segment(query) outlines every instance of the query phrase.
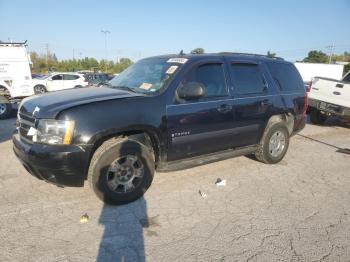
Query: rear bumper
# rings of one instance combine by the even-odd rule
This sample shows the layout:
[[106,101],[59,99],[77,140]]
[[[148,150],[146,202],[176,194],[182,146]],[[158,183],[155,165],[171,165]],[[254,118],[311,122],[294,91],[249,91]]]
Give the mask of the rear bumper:
[[329,114],[340,116],[350,117],[350,108],[338,105],[333,104],[318,100],[314,99],[309,99],[308,102],[309,107],[312,107]]
[[28,172],[39,179],[61,186],[83,186],[86,175],[90,150],[87,148],[83,148],[79,146],[72,145],[66,146],[54,146],[39,144],[29,144],[21,141],[18,134],[14,132],[13,139],[13,149],[15,154]]

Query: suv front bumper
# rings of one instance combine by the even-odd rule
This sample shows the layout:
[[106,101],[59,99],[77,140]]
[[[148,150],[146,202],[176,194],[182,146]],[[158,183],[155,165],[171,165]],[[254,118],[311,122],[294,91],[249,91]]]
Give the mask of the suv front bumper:
[[71,145],[63,146],[56,146],[40,144],[29,144],[22,141],[21,140],[18,133],[14,133],[12,138],[13,142],[13,149],[15,154],[28,172],[39,179],[61,186],[83,186],[86,175],[89,159],[90,148],[84,148],[80,146]]

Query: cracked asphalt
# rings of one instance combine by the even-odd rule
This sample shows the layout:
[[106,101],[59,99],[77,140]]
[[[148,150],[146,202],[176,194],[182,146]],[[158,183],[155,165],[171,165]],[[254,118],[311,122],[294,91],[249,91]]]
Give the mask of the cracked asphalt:
[[[329,121],[326,126],[321,127],[308,124],[301,134],[292,138],[289,150],[283,161],[276,165],[266,165],[247,157],[239,157],[177,172],[157,173],[152,186],[142,199],[128,205],[117,207],[103,205],[88,188],[59,188],[31,177],[20,164],[12,152],[11,132],[14,128],[15,118],[0,121],[0,261],[280,261],[350,261],[350,154],[337,152],[339,148],[350,148],[350,125],[336,120]],[[227,179],[226,187],[218,187],[214,184],[217,178]],[[90,219],[85,223],[79,223],[80,216],[86,213]],[[207,194],[206,198],[200,197],[199,190]]]

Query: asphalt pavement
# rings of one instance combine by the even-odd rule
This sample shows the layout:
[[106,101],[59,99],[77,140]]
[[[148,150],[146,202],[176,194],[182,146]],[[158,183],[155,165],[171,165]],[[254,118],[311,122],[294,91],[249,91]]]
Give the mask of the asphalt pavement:
[[[15,123],[15,117],[7,120],[0,120],[0,261],[350,261],[350,155],[340,149],[350,148],[350,125],[335,119],[327,122],[326,126],[316,126],[308,124],[301,134],[293,137],[287,155],[278,165],[267,165],[243,156],[181,171],[166,173],[157,173],[152,186],[142,199],[125,206],[106,206],[97,199],[87,186],[83,188],[60,188],[38,180],[28,174],[13,154],[11,136]],[[218,178],[226,180],[226,186],[218,186],[214,183]],[[198,191],[206,194],[205,199]],[[81,222],[81,216],[86,214]]]

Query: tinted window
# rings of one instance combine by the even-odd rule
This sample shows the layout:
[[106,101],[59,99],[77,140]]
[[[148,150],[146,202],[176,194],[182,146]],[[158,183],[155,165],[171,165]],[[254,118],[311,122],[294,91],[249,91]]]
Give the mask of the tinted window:
[[52,80],[62,80],[62,75],[56,75],[52,77]]
[[231,65],[231,73],[233,86],[237,94],[247,94],[262,93],[265,88],[264,80],[262,75],[259,69],[258,65],[252,64],[243,64],[235,63]]
[[222,64],[216,64],[207,64],[199,66],[191,71],[186,78],[185,82],[197,82],[201,83],[204,87],[205,91],[205,97],[223,96],[227,94],[224,73],[223,69]]
[[299,91],[304,90],[304,86],[303,81],[299,73],[293,64],[284,63],[268,62],[267,64],[271,74],[277,84],[282,91]]
[[63,80],[74,80],[79,79],[79,76],[77,75],[72,75],[64,74],[63,76]]

